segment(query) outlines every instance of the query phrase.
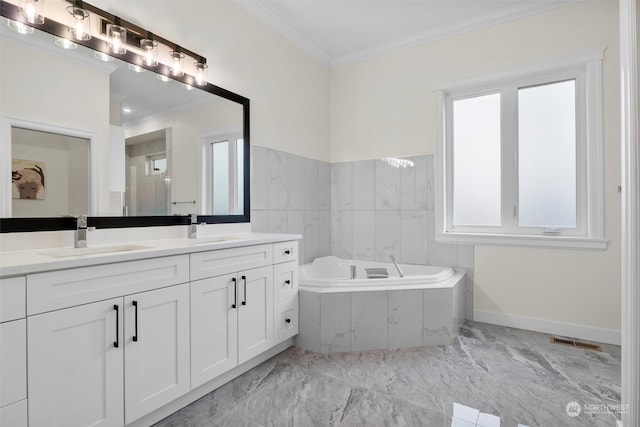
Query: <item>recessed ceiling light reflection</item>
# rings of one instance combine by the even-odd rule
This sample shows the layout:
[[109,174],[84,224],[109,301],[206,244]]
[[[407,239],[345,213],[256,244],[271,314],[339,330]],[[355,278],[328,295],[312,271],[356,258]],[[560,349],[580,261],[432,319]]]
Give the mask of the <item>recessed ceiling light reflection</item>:
[[58,37],[55,40],[55,44],[60,47],[64,49],[75,49],[77,48],[77,44],[67,39]]
[[7,21],[7,25],[11,30],[20,34],[26,35],[33,34],[34,32],[34,28],[24,24],[20,22],[9,19]]
[[96,58],[105,62],[110,62],[114,60],[114,58],[105,53],[96,51],[94,54],[94,55]]
[[128,69],[132,71],[137,73],[141,73],[146,71],[145,69],[137,65],[133,64],[128,64]]
[[123,107],[122,110],[123,113],[128,114],[132,112],[132,110],[131,109],[127,107]]

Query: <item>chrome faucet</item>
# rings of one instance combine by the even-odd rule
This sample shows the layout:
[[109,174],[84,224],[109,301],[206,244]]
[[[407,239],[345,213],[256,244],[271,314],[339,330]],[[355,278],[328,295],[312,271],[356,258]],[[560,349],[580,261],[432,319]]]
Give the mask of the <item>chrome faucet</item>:
[[389,256],[391,260],[397,270],[399,274],[399,277],[404,277],[404,274],[399,265],[394,255],[393,254]]
[[190,214],[191,223],[190,223],[188,231],[188,238],[191,239],[197,239],[197,229],[198,225],[203,225],[206,223],[198,223],[197,214]]
[[95,230],[95,227],[87,227],[87,215],[81,215],[78,217],[76,217],[76,229],[74,232],[74,248],[87,248],[87,231]]

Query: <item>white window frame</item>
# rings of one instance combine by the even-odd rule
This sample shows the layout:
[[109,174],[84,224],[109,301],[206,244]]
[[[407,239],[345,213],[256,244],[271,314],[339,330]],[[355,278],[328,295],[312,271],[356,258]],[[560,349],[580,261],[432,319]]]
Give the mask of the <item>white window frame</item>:
[[[606,249],[607,241],[605,237],[604,218],[603,109],[602,66],[605,47],[586,50],[526,67],[512,69],[491,75],[467,79],[446,84],[436,88],[437,106],[437,135],[438,143],[435,159],[435,234],[436,242],[538,246],[568,248]],[[517,90],[524,87],[561,81],[570,79],[576,81],[576,128],[577,227],[573,229],[550,229],[519,227],[511,211],[518,201],[517,180],[502,179],[502,227],[453,227],[452,219],[453,195],[453,175],[452,106],[454,100],[501,92],[502,173],[517,177]],[[506,138],[511,138],[511,142],[504,143]]]
[[[203,215],[207,212],[213,212],[214,202],[213,192],[214,184],[213,161],[213,144],[224,142],[229,142],[229,182],[230,188],[237,188],[238,161],[237,156],[237,145],[241,144],[243,140],[242,134],[230,129],[228,132],[207,134],[201,137],[200,193],[203,209]],[[239,203],[245,201],[239,200],[234,191],[229,191],[229,206],[231,210],[237,208]],[[226,215],[237,215],[237,213],[230,213]]]

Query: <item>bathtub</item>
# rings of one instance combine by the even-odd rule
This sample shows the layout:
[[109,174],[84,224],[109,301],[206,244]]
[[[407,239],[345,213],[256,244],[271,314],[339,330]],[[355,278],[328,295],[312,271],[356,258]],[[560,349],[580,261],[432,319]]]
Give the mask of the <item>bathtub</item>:
[[[299,268],[299,333],[295,345],[315,352],[326,353],[414,347],[450,344],[458,333],[464,319],[465,303],[465,270],[434,266],[399,264],[405,276],[400,278],[394,264],[341,259],[336,257],[322,257]],[[367,279],[365,268],[387,268],[388,278]],[[356,265],[356,279],[350,279],[351,265]]]

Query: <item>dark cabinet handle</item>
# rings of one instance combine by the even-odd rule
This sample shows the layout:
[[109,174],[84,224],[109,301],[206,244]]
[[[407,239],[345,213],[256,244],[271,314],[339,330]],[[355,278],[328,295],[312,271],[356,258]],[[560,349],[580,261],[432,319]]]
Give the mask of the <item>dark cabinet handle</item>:
[[285,321],[285,322],[289,324],[290,322],[291,324],[291,319],[290,318],[286,318]]
[[291,281],[289,280],[285,280],[285,284],[288,284],[286,285],[291,284]]
[[235,277],[234,277],[231,279],[234,285],[234,302],[231,307],[231,308],[235,309],[237,306],[237,281]]
[[135,342],[139,341],[138,340],[138,305],[137,301],[133,301],[132,304],[133,305],[135,309],[134,314],[135,312],[134,321],[134,335],[132,339]]
[[119,307],[116,303],[113,307],[116,313],[116,339],[113,344],[115,349],[119,347]]
[[246,305],[247,301],[247,283],[246,276],[241,276],[242,281],[243,279],[243,283],[244,291],[243,300],[241,303],[242,305]]
[[291,254],[291,250],[288,250],[288,249],[284,251],[284,254],[289,255]]

